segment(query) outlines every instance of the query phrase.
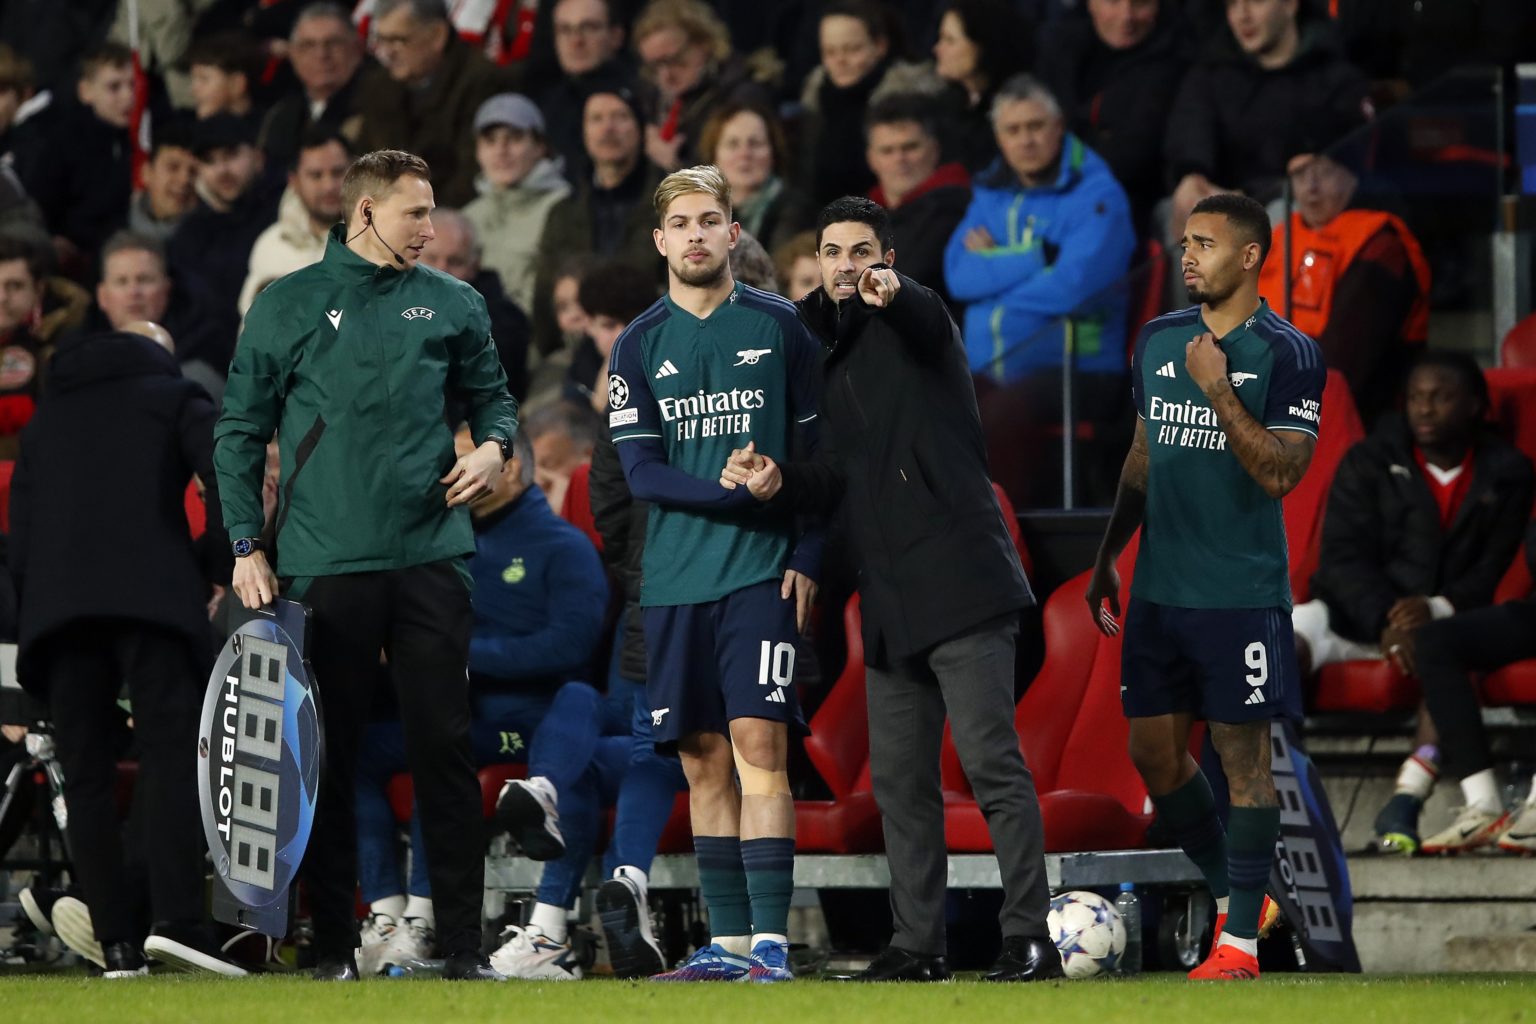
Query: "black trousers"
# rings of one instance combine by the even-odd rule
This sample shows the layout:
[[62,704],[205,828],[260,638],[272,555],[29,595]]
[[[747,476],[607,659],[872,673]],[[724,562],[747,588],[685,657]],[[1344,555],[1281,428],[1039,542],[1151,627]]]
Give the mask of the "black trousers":
[[1424,625],[1414,635],[1414,653],[1428,711],[1438,731],[1446,773],[1459,780],[1493,766],[1477,697],[1468,675],[1469,671],[1490,672],[1520,660],[1536,657],[1536,599],[1526,599],[1462,613]]
[[201,705],[212,658],[198,657],[190,640],[179,632],[121,620],[87,620],[71,625],[48,639],[42,653],[60,762],[64,772],[70,854],[91,913],[96,938],[104,945],[117,941],[142,942],[144,923],[140,914],[142,877],[125,866],[125,844],[116,806],[116,752],[120,747],[121,716],[115,702],[125,681],[133,706],[133,726],[139,757],[133,815],[142,826],[137,837],[148,879],[153,919],[190,926],[204,921],[204,840],[198,803],[195,765]]
[[319,577],[297,582],[288,595],[305,603],[312,612],[312,637],[307,647],[324,715],[325,764],[312,835],[303,867],[315,929],[315,951],[318,958],[347,957],[359,942],[354,899],[358,873],[354,799],[357,751],[384,653],[396,695],[425,843],[440,951],[445,955],[479,948],[485,841],[480,791],[470,749],[467,662],[472,619],[468,584],[453,560],[395,570]]
[[1046,937],[1049,896],[1045,870],[1042,821],[1032,776],[1023,758],[1014,722],[1013,686],[1016,619],[1011,615],[940,643],[923,653],[867,668],[870,759],[874,794],[881,813],[891,877],[890,900],[894,925],[892,944],[913,953],[940,955],[946,953],[945,912],[947,859],[945,843],[940,757],[946,713],[952,726],[955,745],[993,840],[1005,892],[999,920],[1003,937]]

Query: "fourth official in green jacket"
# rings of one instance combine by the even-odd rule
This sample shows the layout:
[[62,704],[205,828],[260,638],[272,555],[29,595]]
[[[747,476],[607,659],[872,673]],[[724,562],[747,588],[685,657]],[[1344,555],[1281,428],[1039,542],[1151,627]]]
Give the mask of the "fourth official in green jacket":
[[[408,926],[435,934],[446,978],[498,978],[480,949],[480,909],[484,880],[481,796],[469,745],[468,649],[473,622],[466,557],[475,551],[468,506],[491,490],[510,452],[518,412],[494,347],[485,303],[471,287],[417,262],[434,237],[431,173],[419,156],[387,149],[360,156],[342,181],[346,225],[332,230],[323,260],[276,281],[256,297],[235,352],[215,437],[214,461],[236,559],[232,586],[245,608],[262,608],[279,593],[309,607],[311,627],[307,650],[324,707],[326,758],[304,870],[313,922],[317,979],[357,979],[355,776],[359,738],[383,674],[391,676],[422,826],[433,910]],[[276,576],[262,544],[264,447],[276,434],[281,470],[275,520]],[[448,408],[467,416],[476,448],[456,460]]]

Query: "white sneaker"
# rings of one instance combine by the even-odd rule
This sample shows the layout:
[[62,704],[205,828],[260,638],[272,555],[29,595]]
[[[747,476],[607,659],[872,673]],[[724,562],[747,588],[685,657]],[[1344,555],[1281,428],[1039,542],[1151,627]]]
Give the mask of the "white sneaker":
[[513,926],[505,929],[502,934],[503,943],[490,957],[492,967],[509,978],[528,980],[545,980],[556,981],[579,980],[583,975],[574,955],[570,942],[556,942],[538,931]]
[[1536,788],[1533,788],[1532,794],[1510,820],[1507,828],[1498,839],[1498,848],[1506,852],[1526,854],[1536,854]]
[[[427,960],[433,958],[435,945],[435,930],[423,918],[404,918],[386,941],[381,952],[378,966],[373,973],[381,973],[391,965],[399,965],[411,961]],[[362,974],[361,963],[358,969]]]
[[81,900],[72,896],[63,896],[56,901],[52,909],[51,920],[55,931],[68,948],[105,970],[107,966],[103,949],[96,937],[88,906]]
[[399,923],[393,915],[375,912],[367,917],[360,932],[360,945],[356,955],[356,961],[359,973],[365,977],[382,973],[386,965],[383,958],[386,953],[389,941],[399,928]]
[[1457,817],[1452,824],[1440,832],[1425,838],[1420,849],[1426,854],[1454,854],[1493,844],[1508,825],[1509,814],[1489,811],[1477,807],[1469,806],[1457,809]]
[[529,780],[514,779],[507,782],[498,797],[495,809],[495,820],[530,859],[537,861],[556,860],[565,853],[565,844],[558,825],[559,818],[556,788],[546,779],[540,777]]

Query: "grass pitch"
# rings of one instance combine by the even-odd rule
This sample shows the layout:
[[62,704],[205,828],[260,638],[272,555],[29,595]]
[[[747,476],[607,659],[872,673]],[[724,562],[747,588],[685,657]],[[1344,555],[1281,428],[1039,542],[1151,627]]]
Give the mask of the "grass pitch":
[[111,983],[72,975],[0,975],[0,1015],[6,1022],[237,1022],[241,1024],[358,1024],[369,1021],[469,1024],[515,1020],[571,1024],[593,1020],[621,1024],[786,1021],[792,1024],[917,1021],[927,1024],[980,1024],[985,1021],[1066,1022],[1232,1022],[1236,1024],[1348,1022],[1475,1022],[1483,1024],[1536,1020],[1536,975],[1326,976],[1272,975],[1256,983],[1192,983],[1175,974],[1154,974],[1136,978],[1010,986],[963,981],[942,985],[849,985],[810,980],[775,986],[710,984],[675,985],[597,980],[574,983],[453,984],[435,980],[373,980],[347,985],[316,984],[304,978],[264,976],[226,982],[171,974]]

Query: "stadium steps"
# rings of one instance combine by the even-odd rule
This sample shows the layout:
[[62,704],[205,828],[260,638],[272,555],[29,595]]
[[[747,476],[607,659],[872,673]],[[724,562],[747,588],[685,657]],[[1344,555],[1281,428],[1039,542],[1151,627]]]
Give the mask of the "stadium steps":
[[1536,972],[1536,931],[1480,936],[1453,936],[1447,943],[1446,970],[1464,972]]
[[1531,860],[1497,853],[1476,853],[1446,858],[1365,856],[1350,857],[1349,866],[1355,897],[1354,935],[1365,972],[1423,972],[1529,970],[1536,967],[1536,932],[1526,931],[1536,924],[1536,873]]

